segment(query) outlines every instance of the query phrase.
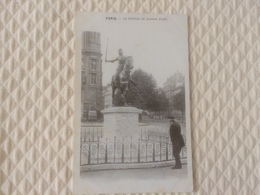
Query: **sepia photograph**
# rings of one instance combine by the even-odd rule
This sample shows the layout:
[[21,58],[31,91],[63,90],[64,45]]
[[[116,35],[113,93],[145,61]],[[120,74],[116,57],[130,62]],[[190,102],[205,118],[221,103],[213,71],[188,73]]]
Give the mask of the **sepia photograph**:
[[175,15],[135,14],[95,13],[86,13],[82,12],[77,15],[75,23],[76,43],[76,104],[77,112],[75,120],[74,169],[74,194],[113,193],[170,192],[191,192],[193,189],[190,126],[190,109],[188,41],[187,16]]

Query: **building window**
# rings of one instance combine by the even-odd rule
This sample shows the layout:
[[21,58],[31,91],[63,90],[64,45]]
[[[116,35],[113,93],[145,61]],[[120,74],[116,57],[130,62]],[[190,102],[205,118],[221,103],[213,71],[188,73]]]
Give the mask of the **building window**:
[[85,56],[83,56],[81,62],[81,68],[84,72],[85,68]]
[[82,88],[83,86],[84,85],[86,84],[86,78],[85,71],[82,71],[81,77],[82,81]]
[[97,70],[97,59],[91,59],[91,70]]
[[97,78],[96,73],[92,73],[90,74],[91,84],[97,84]]

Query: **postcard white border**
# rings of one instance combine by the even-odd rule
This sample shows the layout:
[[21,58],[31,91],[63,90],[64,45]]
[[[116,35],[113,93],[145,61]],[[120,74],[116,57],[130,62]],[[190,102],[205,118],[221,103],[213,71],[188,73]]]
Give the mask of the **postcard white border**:
[[[109,182],[109,186],[106,188],[100,186],[101,183],[92,183],[91,178],[83,180],[80,175],[80,155],[78,151],[80,151],[80,147],[81,111],[81,39],[80,35],[82,31],[87,30],[83,28],[85,27],[79,25],[81,19],[87,14],[102,14],[100,13],[94,13],[80,12],[76,14],[75,23],[75,53],[76,57],[75,64],[75,108],[74,131],[74,151],[73,174],[73,190],[74,194],[90,194],[113,193],[152,193],[187,192],[191,192],[193,189],[193,184],[191,144],[191,137],[190,114],[190,104],[189,71],[189,67],[187,67],[187,71],[185,74],[185,85],[186,119],[186,132],[187,158],[187,162],[188,177],[176,186],[171,187],[167,188],[169,189],[161,188],[157,185],[156,178],[153,182],[149,181],[145,182],[145,181],[136,179],[135,181],[123,181]],[[189,64],[188,47],[188,37],[187,37],[185,45],[187,52],[187,64]],[[186,16],[175,15],[173,16],[180,17],[185,17],[187,21],[188,17]],[[114,15],[112,14],[119,15],[115,13],[101,13],[103,14]],[[173,15],[171,15],[164,15],[160,14],[160,16],[169,17]],[[152,16],[159,16],[154,14],[145,14]],[[186,31],[188,36],[188,29],[186,25]],[[104,182],[101,177],[100,182]],[[188,26],[188,20],[187,23]]]

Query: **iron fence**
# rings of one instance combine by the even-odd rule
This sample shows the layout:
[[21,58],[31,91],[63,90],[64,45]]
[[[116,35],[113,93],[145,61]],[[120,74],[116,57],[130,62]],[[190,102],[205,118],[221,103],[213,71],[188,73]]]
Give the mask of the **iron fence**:
[[85,142],[90,140],[93,141],[97,141],[98,139],[103,137],[103,127],[81,127],[81,142]]
[[[87,140],[81,139],[81,166],[87,165],[102,164],[132,163],[157,162],[173,160],[174,158],[172,154],[172,143],[170,142],[168,137],[165,139],[161,137],[157,140],[149,140],[148,138],[144,139],[132,140],[132,138],[127,140],[123,139],[117,139],[116,137],[112,140],[104,139],[97,137],[97,139],[89,139]],[[182,159],[187,158],[187,152],[186,147],[183,147],[180,155]]]

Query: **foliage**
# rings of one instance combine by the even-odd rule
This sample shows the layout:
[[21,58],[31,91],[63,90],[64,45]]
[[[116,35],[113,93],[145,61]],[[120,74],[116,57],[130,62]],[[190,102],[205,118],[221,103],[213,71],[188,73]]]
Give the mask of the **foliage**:
[[173,96],[173,102],[172,100],[173,106],[175,109],[180,111],[183,112],[185,111],[185,90],[183,87],[180,92]]
[[159,107],[158,111],[164,111],[168,110],[169,105],[169,101],[166,96],[164,91],[161,89],[159,89],[157,95],[157,99],[159,103],[159,104],[158,108]]
[[131,76],[132,80],[138,85],[134,86],[131,86],[128,95],[128,103],[138,108],[145,110],[153,111],[157,111],[166,110],[169,104],[169,103],[162,89],[157,89],[157,84],[153,76],[144,71],[140,69],[138,69],[133,72]]

